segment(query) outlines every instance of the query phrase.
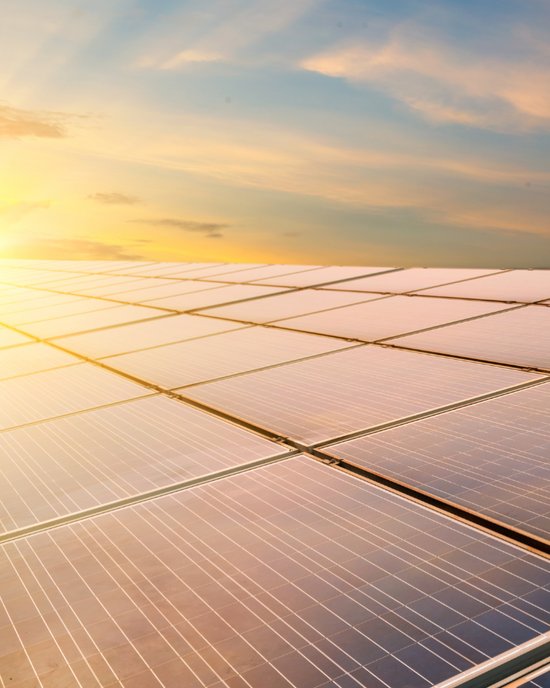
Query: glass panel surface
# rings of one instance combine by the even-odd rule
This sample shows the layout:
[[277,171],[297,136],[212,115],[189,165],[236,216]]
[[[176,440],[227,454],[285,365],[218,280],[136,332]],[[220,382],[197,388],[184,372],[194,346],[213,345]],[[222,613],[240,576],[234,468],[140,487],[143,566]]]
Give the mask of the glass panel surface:
[[268,457],[284,453],[284,448],[231,424],[167,398],[157,396],[10,431],[0,435],[0,531],[9,531],[162,487]]
[[80,297],[74,295],[56,294],[44,292],[36,292],[36,295],[31,292],[24,295],[20,295],[12,301],[9,299],[4,300],[0,299],[0,318],[7,314],[22,313],[39,307],[47,308],[51,306],[56,306],[79,301]]
[[[225,273],[223,276],[224,281],[237,283],[242,282],[260,281],[264,279],[297,273],[317,269],[323,266],[305,265],[279,265],[270,265],[262,267],[235,271],[237,272]],[[215,279],[215,277],[211,277],[208,279]]]
[[328,289],[359,291],[370,291],[386,293],[403,293],[482,276],[494,273],[496,270],[462,269],[411,268],[377,276],[363,278],[328,287]]
[[112,373],[85,363],[77,365],[6,380],[0,382],[0,430],[16,426],[35,422],[104,405],[149,395],[149,390]]
[[[319,311],[325,311],[354,303],[368,301],[379,296],[315,290],[303,290],[274,296],[264,299],[210,309],[206,314],[218,317],[256,323],[266,323]],[[332,312],[325,314],[330,317]]]
[[4,545],[0,552],[6,596],[2,611],[6,628],[2,666],[16,684],[33,675],[44,685],[113,685],[174,688],[242,686],[253,688],[384,688],[427,688],[537,636],[547,628],[550,562],[355,478],[303,458],[286,461]]
[[264,328],[247,328],[210,337],[102,359],[106,365],[148,382],[167,388],[173,388],[236,374],[309,356],[345,348],[354,345],[333,339]]
[[74,333],[84,332],[145,319],[156,318],[162,315],[162,311],[144,307],[127,305],[129,306],[113,306],[96,312],[70,316],[25,325],[21,328],[26,332],[43,339],[57,337]]
[[218,408],[279,433],[310,444],[402,418],[541,377],[514,370],[372,346],[367,346],[310,360],[191,388],[182,392],[188,397]]
[[10,347],[16,345],[22,344],[33,341],[31,338],[7,328],[0,326],[0,348],[6,347]]
[[15,326],[24,326],[31,323],[46,321],[58,318],[89,313],[96,311],[101,311],[116,307],[118,305],[102,300],[80,298],[77,300],[58,305],[42,306],[34,308],[8,314],[1,313],[0,308],[0,317],[5,324]]
[[392,268],[376,267],[358,267],[336,266],[328,266],[318,270],[299,273],[282,277],[278,277],[262,280],[261,283],[268,285],[276,285],[292,287],[305,287],[324,284],[330,282],[368,275],[393,269]]
[[393,343],[408,347],[497,362],[534,367],[550,370],[550,309],[538,306],[527,306],[465,323],[461,323],[431,331],[397,339]]
[[538,386],[410,424],[330,447],[327,451],[331,454],[413,486],[501,522],[550,541],[550,465],[547,458],[550,445],[550,384]]
[[55,344],[90,358],[99,358],[158,346],[212,335],[241,328],[246,326],[236,323],[198,316],[182,315],[176,315],[147,322],[131,324],[80,335],[75,335],[57,339]]
[[482,315],[506,308],[501,304],[493,304],[463,300],[433,299],[419,297],[393,296],[376,299],[369,302],[287,320],[280,320],[277,324],[282,327],[367,341],[374,341],[445,324],[451,322]]
[[185,294],[193,293],[199,291],[205,291],[223,286],[218,283],[210,283],[197,280],[190,281],[176,280],[170,280],[170,283],[165,285],[156,285],[157,280],[148,280],[148,284],[144,287],[132,291],[122,292],[110,295],[109,298],[135,303],[145,303],[152,300]]
[[[280,293],[286,291],[282,288],[278,287],[255,286],[251,285],[231,285],[229,286],[221,286],[192,294],[169,297],[147,301],[147,306],[153,306],[180,311],[184,311],[193,310],[219,304],[229,303],[235,301],[265,296],[275,293]],[[212,282],[203,284],[212,286]]]
[[[550,671],[544,669],[543,673],[540,673],[534,678],[525,682],[516,684],[519,686],[521,685],[524,688],[550,688]],[[511,687],[515,688],[515,686]]]
[[487,299],[509,302],[518,302],[529,303],[544,300],[550,298],[550,270],[515,270],[481,278],[477,280],[428,290],[424,293],[428,295],[456,297],[460,298]]
[[23,347],[16,347],[5,349],[0,351],[0,379],[5,379],[37,372],[50,369],[81,363],[81,361],[77,358],[45,344],[38,343],[34,343]]
[[232,263],[226,264],[205,264],[202,268],[199,263],[194,266],[186,266],[181,270],[169,275],[175,277],[181,276],[182,278],[197,279],[205,278],[215,275],[220,275],[262,267],[266,267],[266,264],[254,264]]

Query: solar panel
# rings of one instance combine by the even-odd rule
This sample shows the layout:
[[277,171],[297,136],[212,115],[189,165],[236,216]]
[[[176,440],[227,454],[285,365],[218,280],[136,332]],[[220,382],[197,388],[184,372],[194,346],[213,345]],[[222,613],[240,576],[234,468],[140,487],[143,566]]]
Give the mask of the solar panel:
[[510,302],[517,302],[530,303],[550,298],[550,271],[542,270],[515,270],[481,278],[477,280],[428,290],[423,293],[428,295],[478,299],[486,299]]
[[0,380],[50,369],[76,364],[81,362],[79,359],[45,344],[37,343],[32,343],[25,347],[14,347],[0,350]]
[[285,448],[242,429],[173,400],[155,396],[6,432],[0,434],[0,453],[3,458],[0,467],[0,531],[11,531],[177,483],[285,453]]
[[539,673],[536,677],[531,679],[526,682],[519,684],[525,688],[550,688],[550,672],[546,668],[543,673]]
[[550,562],[404,499],[303,458],[291,460],[50,531],[2,546],[3,579],[6,593],[1,614],[14,628],[4,636],[3,676],[16,684],[34,676],[44,685],[122,684],[129,686],[197,686],[240,685],[271,688],[349,686],[426,688],[521,642],[537,637],[548,622],[547,601]]
[[74,334],[126,323],[153,318],[169,314],[161,310],[129,305],[127,306],[116,306],[105,308],[95,312],[63,317],[35,323],[26,324],[20,328],[29,334],[44,339],[59,337],[65,335]]
[[326,451],[332,455],[423,490],[493,519],[520,529],[550,542],[550,468],[547,463],[550,444],[550,385],[544,384],[534,388],[517,392],[410,424],[395,428],[330,447]]
[[307,287],[329,283],[392,270],[392,268],[376,267],[358,267],[332,266],[322,268],[313,272],[298,273],[281,277],[276,277],[262,280],[261,284],[270,285],[292,287]]
[[0,381],[0,430],[45,420],[51,418],[151,394],[149,390],[114,374],[85,363],[78,365],[36,373],[17,378]]
[[392,342],[396,345],[466,357],[516,365],[539,368],[550,370],[550,350],[548,346],[550,339],[550,309],[537,306],[526,306],[469,322],[452,325],[428,332],[398,338]]
[[322,311],[372,299],[379,298],[362,294],[352,294],[340,292],[323,292],[319,290],[302,290],[289,293],[271,296],[266,300],[251,301],[232,305],[209,309],[206,315],[249,322],[260,323],[274,322],[281,319],[294,317],[318,311]]
[[7,328],[0,326],[0,348],[8,347],[33,341],[31,338]]
[[279,364],[306,357],[321,354],[351,346],[350,344],[332,339],[270,329],[252,327],[219,334],[211,337],[164,346],[102,359],[106,365],[145,381],[169,389]]
[[184,315],[175,315],[169,317],[143,322],[129,324],[114,328],[109,328],[79,335],[73,335],[56,339],[56,345],[87,357],[96,359],[117,354],[150,348],[172,343],[204,337],[245,327],[241,324],[198,316]]
[[157,280],[147,280],[148,284],[144,287],[135,290],[110,294],[109,298],[136,303],[145,303],[152,300],[202,291],[219,288],[221,285],[218,283],[209,283],[197,280],[182,281],[178,280],[171,280],[169,285],[156,285]]
[[185,396],[224,411],[298,441],[310,444],[411,416],[453,403],[540,378],[531,374],[485,365],[370,346],[332,354],[323,357],[199,386],[184,391]]
[[[228,286],[223,286],[180,296],[175,296],[151,300],[147,302],[147,306],[153,306],[180,311],[186,311],[247,299],[267,296],[271,294],[284,292],[284,288],[247,285],[232,285]],[[205,285],[213,284],[204,282]]]
[[17,311],[7,314],[0,309],[0,316],[5,324],[18,327],[37,322],[42,322],[69,316],[85,314],[117,307],[117,304],[111,303],[107,301],[82,298],[67,303],[47,306],[43,306]]
[[494,270],[465,269],[409,268],[380,275],[357,279],[340,284],[330,286],[325,289],[391,293],[397,294],[414,291],[436,286],[470,279],[494,273]]
[[[547,458],[550,441],[550,361],[547,354],[550,272],[220,263],[0,260],[0,688],[423,688],[462,685],[468,676],[489,687],[496,666],[513,688],[520,668],[524,683],[544,680],[529,647],[550,652],[550,475]],[[465,289],[463,298],[434,296],[446,290]],[[542,295],[547,305],[525,305]]]
[[334,310],[279,321],[276,325],[293,329],[367,341],[375,341],[396,336],[494,312],[506,308],[501,304],[492,304],[462,300],[428,299],[420,297],[393,296],[371,300],[366,303],[351,305]]

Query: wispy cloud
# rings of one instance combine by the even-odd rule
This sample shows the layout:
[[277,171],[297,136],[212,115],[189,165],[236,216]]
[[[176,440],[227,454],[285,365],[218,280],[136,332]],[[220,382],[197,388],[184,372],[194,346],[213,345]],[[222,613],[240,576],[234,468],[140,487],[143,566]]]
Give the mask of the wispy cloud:
[[224,235],[220,231],[230,226],[222,223],[200,222],[173,218],[149,219],[145,218],[141,219],[128,220],[130,222],[160,227],[177,229],[189,232],[201,233],[210,238],[220,238]]
[[8,227],[19,222],[24,216],[41,209],[48,209],[51,205],[51,201],[47,200],[42,201],[28,202],[24,201],[7,205],[9,206],[0,207],[0,224]]
[[133,252],[130,246],[119,244],[115,244],[87,239],[77,239],[42,237],[38,236],[29,238],[28,244],[21,247],[24,255],[41,259],[53,259],[76,260],[88,259],[93,260],[143,260],[144,256]]
[[139,197],[115,192],[107,193],[101,193],[100,192],[87,196],[88,199],[107,205],[133,205],[143,203],[143,200]]
[[[460,124],[504,131],[546,129],[550,128],[550,92],[547,87],[550,68],[550,53],[542,41],[526,29],[516,30],[495,44],[453,46],[451,39],[412,22],[403,22],[392,30],[387,41],[377,46],[358,42],[346,43],[304,60],[300,65],[305,69],[333,77],[343,78],[356,85],[366,85],[381,91],[402,102],[434,122]],[[516,49],[512,54],[505,43],[512,41]]]
[[83,118],[87,116],[56,112],[24,110],[12,107],[6,104],[0,104],[0,139],[19,139],[27,137],[36,138],[64,138],[69,136],[69,125],[77,118]]

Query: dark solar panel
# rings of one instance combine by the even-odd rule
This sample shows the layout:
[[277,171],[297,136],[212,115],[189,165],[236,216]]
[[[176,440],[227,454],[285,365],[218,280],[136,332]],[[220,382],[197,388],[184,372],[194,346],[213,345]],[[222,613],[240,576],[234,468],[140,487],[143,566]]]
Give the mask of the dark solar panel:
[[525,688],[550,688],[550,671],[547,670],[542,673],[522,684],[521,685]]
[[542,385],[437,416],[327,448],[330,454],[418,488],[501,522],[526,531],[550,542],[550,384]]
[[248,686],[252,688],[308,688],[360,686],[367,688],[426,688],[536,636],[548,627],[550,562],[397,496],[304,458],[294,459],[3,545],[0,552],[5,594],[0,609],[4,635],[0,665],[5,686],[38,679],[40,685],[162,686],[166,688],[210,686]]
[[310,444],[406,417],[535,379],[539,376],[492,366],[371,346],[366,346],[310,360],[195,387],[182,391],[186,396],[235,415],[301,442]]

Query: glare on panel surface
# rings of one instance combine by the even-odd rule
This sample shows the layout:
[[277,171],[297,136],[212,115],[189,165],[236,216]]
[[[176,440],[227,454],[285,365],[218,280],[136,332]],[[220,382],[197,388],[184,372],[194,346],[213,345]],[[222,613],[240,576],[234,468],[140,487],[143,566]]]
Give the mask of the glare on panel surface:
[[108,298],[135,303],[146,303],[150,301],[168,297],[194,293],[200,291],[205,291],[218,288],[222,285],[218,283],[210,283],[197,280],[191,281],[175,280],[171,280],[170,284],[160,285],[157,286],[155,280],[152,284],[150,279],[147,286],[135,290],[113,294]]
[[7,314],[0,311],[0,320],[6,324],[17,327],[37,322],[50,321],[54,319],[106,310],[117,306],[117,304],[102,300],[80,298],[76,300],[63,304],[37,307]]
[[198,264],[183,267],[181,271],[170,273],[171,277],[180,277],[184,279],[196,279],[207,278],[216,275],[220,275],[227,274],[239,271],[239,272],[251,269],[265,267],[265,264],[252,264],[230,263],[224,264],[205,264],[202,266]]
[[114,328],[109,328],[80,335],[74,335],[57,339],[56,344],[64,348],[90,358],[99,358],[163,345],[212,335],[241,328],[246,326],[238,323],[197,316],[185,315],[175,315],[146,322],[129,324]]
[[16,345],[22,344],[33,341],[33,339],[13,330],[0,326],[0,348],[9,347]]
[[203,339],[199,339],[102,359],[105,364],[115,369],[168,389],[240,373],[267,366],[274,365],[351,346],[351,344],[328,338],[264,328],[251,327],[223,333]]
[[0,299],[0,320],[2,320],[4,315],[21,313],[38,308],[47,308],[51,306],[57,306],[69,303],[75,303],[81,299],[76,295],[55,294],[44,292],[34,292],[30,290],[26,295],[20,295],[12,301],[9,298],[4,301]]
[[501,304],[493,304],[463,300],[437,299],[430,299],[419,297],[391,296],[320,313],[278,321],[277,325],[293,329],[367,341],[375,341],[482,315],[500,310],[506,307]]
[[380,297],[378,296],[362,294],[353,294],[341,292],[332,292],[317,290],[302,290],[273,296],[256,301],[251,301],[210,309],[206,313],[212,316],[256,323],[266,323],[339,307]]
[[261,284],[292,287],[306,287],[324,284],[341,280],[345,280],[391,270],[393,268],[375,267],[357,267],[337,266],[321,267],[319,270],[303,272],[280,277],[269,278],[261,280]]
[[267,457],[284,454],[284,448],[231,424],[167,398],[157,396],[84,413],[0,434],[0,531],[8,531],[90,508]]
[[[306,458],[287,461],[50,531],[1,547],[2,562],[11,593],[5,601],[6,616],[26,632],[7,634],[3,667],[9,667],[16,682],[36,673],[44,684],[72,673],[79,685],[121,681],[123,685],[179,687],[245,685],[251,688],[323,688],[354,685],[370,688],[427,688],[537,636],[548,621],[550,562],[442,515]],[[42,643],[72,651],[61,671],[44,664]],[[71,621],[59,632],[60,617]]]
[[550,298],[550,270],[514,270],[484,277],[477,280],[432,289],[422,292],[428,295],[456,297],[461,298],[484,299],[512,302],[532,303]]
[[[254,268],[250,268],[243,270],[237,270],[236,272],[224,273],[219,279],[233,283],[261,281],[264,279],[313,270],[321,268],[323,266],[305,265],[268,265],[262,267]],[[207,278],[213,280],[218,278],[215,276]]]
[[[179,311],[185,311],[208,307],[219,304],[223,304],[241,300],[266,296],[271,294],[284,292],[285,289],[278,287],[273,287],[246,285],[232,285],[228,286],[222,286],[197,292],[190,294],[186,294],[147,301],[147,305]],[[203,284],[212,286],[212,282]]]
[[9,379],[0,382],[0,430],[43,420],[100,406],[145,396],[151,393],[148,389],[102,369],[83,363],[83,364],[36,373],[17,378]]
[[440,285],[478,277],[496,272],[495,270],[422,268],[410,268],[377,276],[375,275],[327,287],[329,289],[389,293],[403,293]]
[[428,332],[395,339],[393,343],[407,347],[522,366],[530,366],[550,370],[550,309],[539,306],[527,306],[464,323],[460,323]]
[[434,417],[330,447],[330,454],[401,481],[496,520],[520,529],[550,542],[550,466],[548,461],[550,446],[550,384],[544,384]]
[[50,369],[76,364],[81,362],[79,359],[45,344],[39,343],[33,343],[23,347],[14,347],[0,350],[0,380]]
[[27,333],[43,339],[58,337],[75,333],[84,332],[135,321],[156,318],[164,314],[161,310],[132,305],[120,306],[115,306],[96,312],[59,318],[23,325],[22,329]]
[[253,373],[223,381],[214,382],[184,390],[185,396],[228,412],[281,434],[309,444],[330,439],[345,433],[361,430],[535,379],[541,376],[491,366],[371,346],[367,346],[277,368]]

